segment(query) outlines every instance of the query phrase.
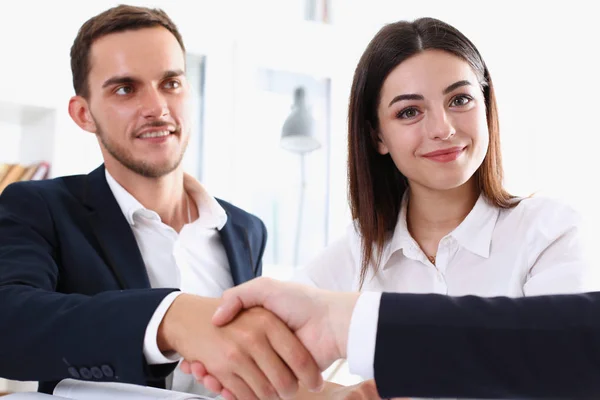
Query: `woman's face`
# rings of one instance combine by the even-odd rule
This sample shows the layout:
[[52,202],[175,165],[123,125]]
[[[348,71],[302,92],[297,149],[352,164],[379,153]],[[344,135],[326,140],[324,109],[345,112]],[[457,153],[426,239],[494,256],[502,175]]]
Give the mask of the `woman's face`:
[[449,190],[463,185],[471,178],[482,163],[488,149],[489,139],[484,97],[476,74],[466,61],[450,53],[439,50],[426,50],[406,60],[393,69],[382,85],[377,113],[379,122],[378,151],[382,154],[389,153],[399,171],[407,178],[411,187],[419,186],[434,190]]

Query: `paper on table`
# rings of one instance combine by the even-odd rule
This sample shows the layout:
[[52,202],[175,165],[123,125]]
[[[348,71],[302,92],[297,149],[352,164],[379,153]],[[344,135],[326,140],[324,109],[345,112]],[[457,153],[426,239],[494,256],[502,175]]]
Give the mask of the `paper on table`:
[[212,400],[211,398],[199,395],[177,392],[163,389],[116,382],[96,382],[82,381],[71,379],[64,379],[55,388],[53,394],[75,400],[105,400],[109,398],[113,400],[155,400],[159,399],[168,400]]
[[12,400],[72,400],[63,397],[55,396],[47,394],[35,392],[18,392],[4,396],[3,395],[3,399]]

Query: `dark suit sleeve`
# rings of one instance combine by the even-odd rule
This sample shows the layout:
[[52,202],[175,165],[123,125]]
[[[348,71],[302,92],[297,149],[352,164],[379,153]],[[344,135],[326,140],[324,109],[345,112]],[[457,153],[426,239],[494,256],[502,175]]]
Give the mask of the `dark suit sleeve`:
[[55,291],[61,279],[61,268],[56,262],[59,247],[52,217],[45,202],[35,189],[26,185],[12,185],[7,187],[0,198],[0,377],[22,380],[54,381],[79,375],[81,379],[114,380],[141,383],[154,377],[143,356],[143,340],[146,327],[157,306],[171,290],[142,290],[110,291],[92,296],[59,293]]
[[258,221],[260,225],[260,234],[261,240],[260,249],[258,253],[255,270],[255,276],[258,277],[262,275],[262,261],[267,242],[268,236],[266,227],[262,220],[259,219]]
[[576,295],[546,296],[513,299],[505,298],[484,299],[471,296],[456,298],[440,295],[384,294],[381,299],[375,356],[375,379],[381,397],[409,396],[422,397],[504,398],[589,398],[600,395],[600,293]]

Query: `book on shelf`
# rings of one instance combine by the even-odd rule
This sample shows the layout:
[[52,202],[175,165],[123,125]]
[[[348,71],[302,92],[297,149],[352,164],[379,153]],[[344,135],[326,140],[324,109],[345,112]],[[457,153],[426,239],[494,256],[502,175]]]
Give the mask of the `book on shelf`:
[[4,176],[8,170],[10,168],[11,164],[4,163],[0,163],[0,180],[1,182]]
[[173,391],[164,389],[123,383],[111,382],[99,382],[83,381],[71,379],[63,379],[55,388],[52,395],[34,392],[23,392],[11,394],[2,398],[9,400],[101,400],[109,399],[116,400],[210,400],[214,398],[204,396]]
[[49,163],[44,161],[28,165],[4,163],[0,163],[0,193],[10,184],[18,181],[35,180],[40,180],[48,177],[49,167]]

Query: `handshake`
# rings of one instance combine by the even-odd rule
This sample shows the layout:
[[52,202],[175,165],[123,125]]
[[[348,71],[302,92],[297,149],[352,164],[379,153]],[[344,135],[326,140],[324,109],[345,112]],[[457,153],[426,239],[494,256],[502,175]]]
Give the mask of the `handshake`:
[[183,372],[192,374],[210,390],[220,394],[227,399],[235,399],[326,398],[379,399],[373,380],[348,388],[328,383],[326,388],[320,373],[337,360],[345,357],[351,318],[359,293],[336,293],[292,283],[282,282],[266,278],[259,278],[226,291],[221,300],[186,294],[179,295],[166,313],[159,328],[157,340],[159,348],[163,353],[176,352],[184,359],[181,365]]

